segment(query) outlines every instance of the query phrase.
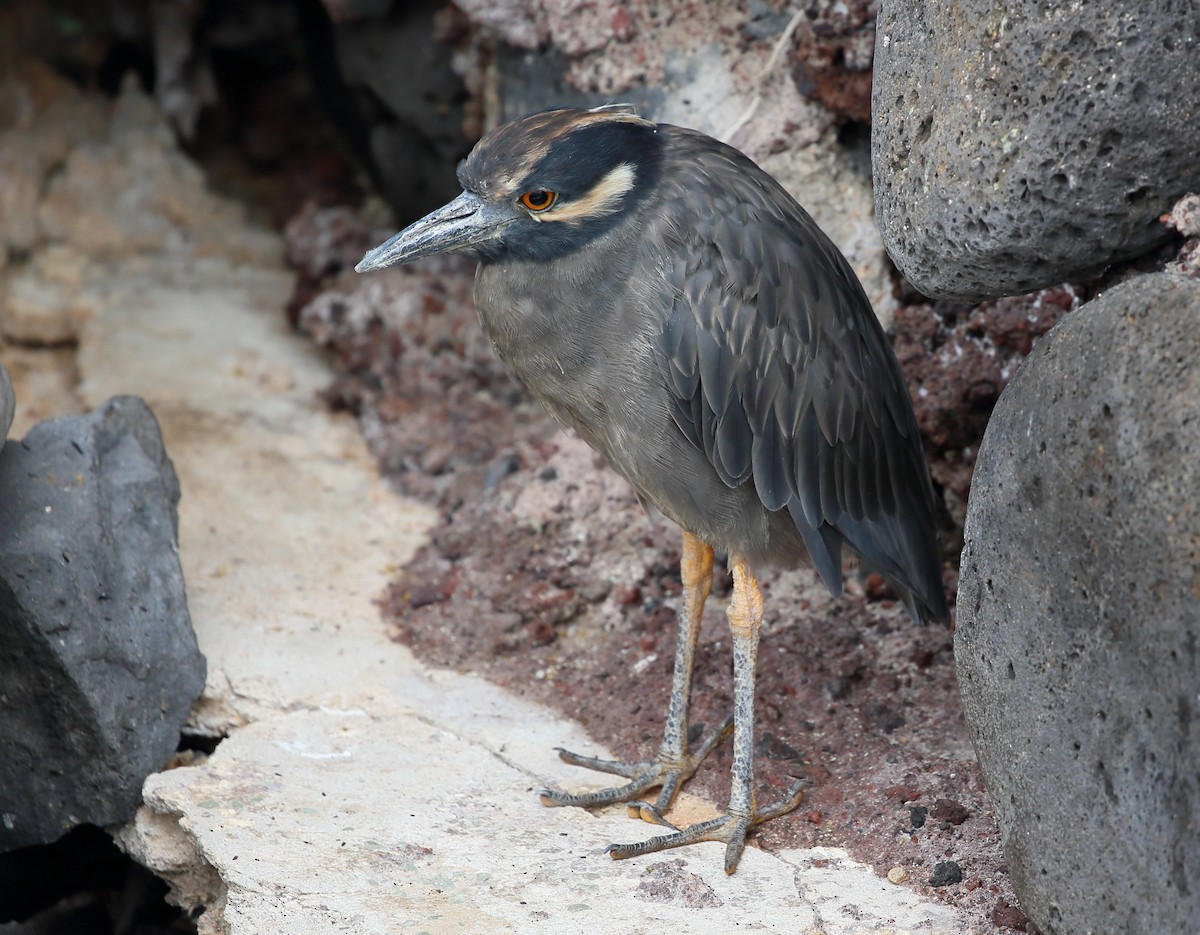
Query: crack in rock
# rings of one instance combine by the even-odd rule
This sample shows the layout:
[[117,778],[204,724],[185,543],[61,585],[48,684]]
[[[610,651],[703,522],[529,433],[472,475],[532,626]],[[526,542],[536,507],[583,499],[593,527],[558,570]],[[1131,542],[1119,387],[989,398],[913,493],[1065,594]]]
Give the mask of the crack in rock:
[[224,917],[229,887],[215,866],[206,859],[194,837],[182,826],[182,813],[157,811],[149,805],[142,805],[131,822],[108,830],[122,850],[132,859],[153,872],[169,885],[168,901],[184,910],[195,919],[198,935],[228,935],[229,929]]

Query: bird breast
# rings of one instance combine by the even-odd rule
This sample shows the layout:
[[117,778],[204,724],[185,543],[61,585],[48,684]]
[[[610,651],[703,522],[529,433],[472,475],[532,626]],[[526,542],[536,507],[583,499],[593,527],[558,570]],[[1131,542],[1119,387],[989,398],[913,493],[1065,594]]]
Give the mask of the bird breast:
[[[647,299],[640,294],[646,277],[634,275],[613,276],[611,270],[630,270],[634,261],[623,237],[605,237],[585,249],[550,262],[505,261],[481,264],[476,276],[475,299],[481,327],[498,355],[537,398],[559,417],[590,435],[612,423],[612,406],[626,409],[628,399],[639,398],[644,402],[655,381],[656,368],[651,366]],[[634,413],[624,412],[626,427]]]

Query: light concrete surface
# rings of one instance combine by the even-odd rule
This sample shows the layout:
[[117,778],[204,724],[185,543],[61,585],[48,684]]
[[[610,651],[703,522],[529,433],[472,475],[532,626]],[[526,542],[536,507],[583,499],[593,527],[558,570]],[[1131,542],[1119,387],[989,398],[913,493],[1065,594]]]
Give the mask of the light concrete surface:
[[[789,852],[776,857],[750,847],[734,877],[722,873],[722,845],[709,844],[626,862],[610,861],[603,847],[656,833],[618,808],[602,813],[542,808],[534,790],[549,783],[577,789],[595,778],[558,762],[553,746],[603,753],[579,728],[468,674],[428,670],[387,636],[375,602],[395,568],[419,546],[434,517],[428,508],[401,499],[380,480],[351,418],[330,414],[315,395],[331,376],[317,351],[289,331],[281,311],[292,285],[285,272],[162,257],[121,263],[81,335],[79,395],[90,407],[117,393],[138,393],[151,402],[183,485],[180,546],[194,624],[209,665],[208,686],[194,719],[201,728],[230,735],[206,761],[151,776],[137,821],[114,832],[128,850],[171,882],[181,904],[206,907],[200,932],[240,935],[287,933],[696,933],[744,931],[803,933],[965,933],[954,911],[897,887],[835,851]],[[713,812],[713,804],[684,796],[682,821]]]

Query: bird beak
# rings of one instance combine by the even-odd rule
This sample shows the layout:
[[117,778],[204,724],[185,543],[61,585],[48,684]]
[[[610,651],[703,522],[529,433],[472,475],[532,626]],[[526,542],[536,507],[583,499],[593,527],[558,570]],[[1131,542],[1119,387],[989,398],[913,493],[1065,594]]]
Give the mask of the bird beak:
[[497,237],[515,218],[500,207],[485,201],[474,193],[464,192],[448,204],[412,224],[381,245],[367,252],[354,269],[360,273],[375,270],[437,254],[461,251]]

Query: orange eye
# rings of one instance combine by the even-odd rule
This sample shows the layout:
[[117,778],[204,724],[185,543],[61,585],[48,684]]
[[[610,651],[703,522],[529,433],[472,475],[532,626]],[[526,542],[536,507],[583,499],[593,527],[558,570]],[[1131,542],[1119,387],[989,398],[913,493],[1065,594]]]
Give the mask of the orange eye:
[[518,200],[521,205],[530,210],[536,212],[544,211],[552,206],[557,199],[557,193],[543,190],[535,190],[521,195]]

